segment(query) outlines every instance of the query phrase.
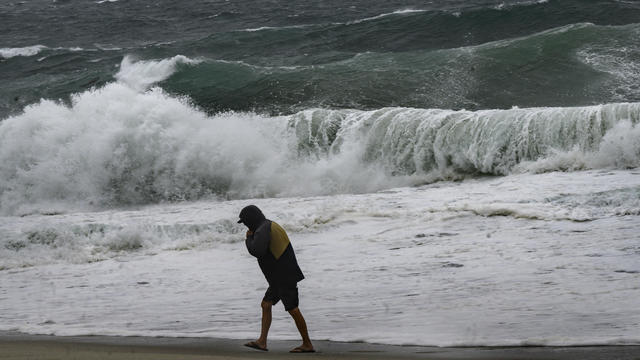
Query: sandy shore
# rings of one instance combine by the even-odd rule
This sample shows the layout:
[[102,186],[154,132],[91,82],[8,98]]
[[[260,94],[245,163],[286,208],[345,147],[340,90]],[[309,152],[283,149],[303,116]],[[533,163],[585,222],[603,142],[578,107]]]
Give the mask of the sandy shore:
[[0,334],[0,359],[37,359],[41,360],[66,359],[83,359],[87,360],[104,359],[129,359],[144,360],[185,359],[189,360],[204,359],[254,359],[258,358],[287,359],[311,358],[334,359],[505,359],[561,359],[582,360],[599,359],[636,360],[640,358],[640,346],[553,347],[508,347],[446,348],[411,346],[399,346],[321,341],[314,342],[318,352],[314,354],[289,354],[288,350],[296,346],[298,342],[290,341],[273,341],[269,343],[270,352],[257,351],[242,346],[244,340],[238,340],[203,338],[160,338],[138,337],[86,336],[65,337],[32,335],[6,332]]

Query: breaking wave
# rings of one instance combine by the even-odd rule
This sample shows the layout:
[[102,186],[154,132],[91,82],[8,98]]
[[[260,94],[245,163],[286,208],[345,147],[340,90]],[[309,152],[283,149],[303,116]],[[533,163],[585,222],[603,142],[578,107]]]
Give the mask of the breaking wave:
[[176,67],[181,64],[187,64],[191,65],[200,63],[202,60],[196,60],[180,55],[178,55],[171,58],[158,61],[137,61],[130,56],[125,56],[120,66],[120,70],[115,76],[118,81],[130,86],[139,91],[143,91],[153,84],[167,79],[176,71]]
[[152,83],[167,78],[178,67],[198,62],[180,55],[168,60],[137,62],[125,57],[116,78],[120,80],[73,96],[70,105],[45,99],[28,107],[20,114],[0,122],[0,211],[6,215],[54,211],[62,204],[94,208],[197,199],[205,197],[230,198],[268,197],[370,192],[385,188],[421,184],[446,179],[456,179],[480,174],[503,175],[516,172],[568,171],[597,168],[631,168],[640,166],[640,103],[621,103],[584,107],[565,107],[475,111],[407,108],[384,108],[370,111],[311,109],[287,116],[272,117],[249,112],[231,112],[209,115],[192,105],[188,98],[175,97],[156,87],[146,89]]

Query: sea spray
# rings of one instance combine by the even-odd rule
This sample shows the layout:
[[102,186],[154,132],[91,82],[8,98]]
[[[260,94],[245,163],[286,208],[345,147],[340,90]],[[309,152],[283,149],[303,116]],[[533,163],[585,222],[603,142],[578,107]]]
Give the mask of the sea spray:
[[[584,168],[621,167],[636,167],[639,160],[637,148],[638,136],[636,125],[640,119],[640,104],[610,104],[598,106],[569,108],[540,108],[500,110],[462,111],[431,109],[388,108],[372,111],[340,110],[310,110],[291,116],[290,126],[295,128],[300,151],[306,156],[313,154],[318,158],[323,154],[329,157],[340,152],[340,147],[357,142],[361,149],[359,154],[363,163],[380,165],[390,176],[413,175],[426,175],[434,171],[441,173],[451,170],[463,174],[483,173],[493,175],[507,175],[519,164],[545,158],[561,151],[575,150],[587,157],[594,157]],[[625,154],[622,161],[617,154]],[[602,141],[603,150],[599,150]],[[613,128],[612,134],[607,133]]]
[[191,59],[182,55],[178,55],[171,58],[158,61],[150,61],[140,60],[136,61],[132,56],[125,56],[122,61],[118,72],[114,77],[120,82],[126,84],[139,91],[145,90],[152,84],[165,80],[175,72],[177,66],[181,64],[199,64],[201,60]]
[[166,60],[137,62],[125,56],[116,77],[119,81],[74,95],[70,106],[47,100],[26,108],[23,113],[0,122],[0,193],[1,211],[6,214],[64,211],[65,206],[104,207],[198,199],[205,197],[236,198],[369,192],[385,188],[453,179],[475,174],[505,175],[513,172],[566,170],[609,167],[624,168],[638,166],[638,133],[636,126],[640,118],[640,104],[609,104],[591,107],[461,111],[437,109],[385,108],[371,111],[311,109],[288,116],[271,117],[253,113],[224,113],[208,115],[192,105],[188,98],[172,96],[156,86],[146,91],[153,83],[169,78],[180,64],[194,64],[198,61],[180,55]]
[[576,145],[571,149],[550,149],[548,156],[534,161],[526,161],[519,164],[512,170],[516,172],[530,172],[537,173],[551,171],[574,171],[588,169],[606,168],[629,169],[640,167],[640,127],[637,122],[635,124],[625,119],[615,124],[604,136],[599,146],[591,151],[583,149]]
[[[506,175],[524,162],[540,161],[559,152],[577,151],[587,157],[597,152],[606,133],[622,121],[632,131],[625,131],[625,139],[620,145],[612,134],[603,145],[606,149],[616,147],[625,154],[623,162],[616,156],[598,155],[598,159],[574,168],[631,167],[638,164],[636,145],[639,134],[635,127],[640,117],[640,104],[611,104],[589,107],[462,111],[432,109],[386,108],[373,111],[312,109],[289,116],[272,117],[251,113],[223,113],[210,116],[191,105],[188,99],[172,96],[156,87],[146,91],[140,90],[152,82],[167,77],[176,64],[188,60],[177,56],[169,62],[130,64],[125,59],[120,77],[123,81],[74,95],[70,106],[46,100],[25,109],[24,113],[0,123],[0,201],[4,214],[22,214],[37,211],[62,211],[60,203],[84,207],[120,206],[215,197],[232,198],[369,192],[385,188],[423,183],[477,174]],[[132,82],[125,75],[128,67],[150,67],[149,78]],[[546,171],[571,169],[564,165]]]

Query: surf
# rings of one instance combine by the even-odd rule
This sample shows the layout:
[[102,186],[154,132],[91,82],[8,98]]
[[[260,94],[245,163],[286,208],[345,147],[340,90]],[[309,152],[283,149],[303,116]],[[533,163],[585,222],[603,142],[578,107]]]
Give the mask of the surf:
[[[193,104],[188,97],[175,96],[149,83],[169,76],[179,66],[196,66],[196,61],[178,56],[169,61],[131,64],[126,58],[115,83],[73,95],[70,104],[47,100],[28,106],[23,113],[0,122],[0,203],[3,214],[23,214],[65,203],[71,206],[100,208],[212,198],[231,199],[373,192],[391,187],[406,186],[484,175],[500,176],[518,172],[571,171],[601,168],[629,168],[639,166],[640,103],[616,103],[584,107],[557,107],[478,111],[390,107],[367,111],[355,110],[308,109],[291,115],[273,116],[249,112],[231,112],[208,114]],[[139,79],[139,73],[148,74],[149,78]]]

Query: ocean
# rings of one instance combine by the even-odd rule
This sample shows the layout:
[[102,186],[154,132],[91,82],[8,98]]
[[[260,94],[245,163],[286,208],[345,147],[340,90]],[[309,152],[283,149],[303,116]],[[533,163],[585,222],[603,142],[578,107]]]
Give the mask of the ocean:
[[[300,283],[301,304],[312,339],[440,346],[585,345],[640,344],[640,60],[640,2],[619,0],[278,1],[214,0],[37,0],[1,2],[0,9],[0,330],[37,334],[252,338],[260,332],[260,300],[268,285],[244,245],[244,227],[236,222],[241,208],[254,203],[288,231],[306,279]],[[270,338],[297,339],[296,327],[278,303]]]

